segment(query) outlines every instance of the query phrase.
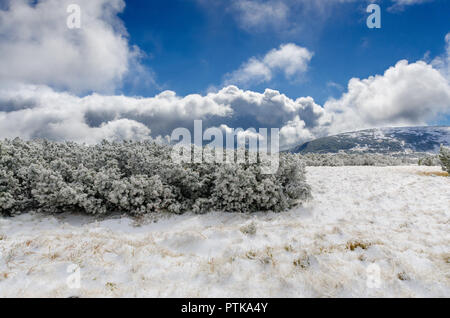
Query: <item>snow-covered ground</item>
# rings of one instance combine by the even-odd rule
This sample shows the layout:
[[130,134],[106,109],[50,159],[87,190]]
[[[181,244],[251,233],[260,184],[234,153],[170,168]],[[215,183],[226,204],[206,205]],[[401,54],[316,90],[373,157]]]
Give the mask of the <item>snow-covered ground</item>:
[[[205,215],[152,216],[139,220],[118,217],[98,220],[89,217],[68,215],[53,217],[29,214],[13,218],[0,218],[0,296],[98,297],[136,296],[153,297],[339,297],[354,296],[419,297],[450,297],[450,177],[428,176],[421,172],[440,171],[438,167],[412,167],[309,167],[307,177],[313,189],[313,199],[304,206],[285,213],[232,214],[224,213],[213,213]],[[80,289],[75,288],[79,277]]]

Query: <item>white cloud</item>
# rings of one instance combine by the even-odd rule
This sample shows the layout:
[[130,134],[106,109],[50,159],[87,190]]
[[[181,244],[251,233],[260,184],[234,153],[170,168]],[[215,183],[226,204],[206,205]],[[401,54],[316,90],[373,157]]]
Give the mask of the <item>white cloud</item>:
[[309,63],[314,55],[307,49],[288,42],[287,44],[283,44],[277,49],[273,49],[266,54],[263,58],[252,57],[237,70],[231,73],[226,75],[225,84],[235,84],[247,86],[251,84],[257,84],[265,82],[270,82],[276,73],[277,72],[282,72],[287,79],[300,79],[303,74],[307,71]]
[[[145,139],[152,133],[152,137],[170,135],[173,129],[180,127],[192,127],[194,119],[202,119],[205,127],[228,127],[248,129],[281,127],[296,118],[296,124],[305,126],[304,136],[311,136],[323,122],[324,113],[322,108],[314,103],[312,98],[301,98],[295,101],[276,91],[267,89],[263,94],[239,89],[234,86],[228,86],[215,93],[210,93],[205,96],[197,95],[177,96],[173,91],[166,91],[152,98],[137,98],[121,96],[109,96],[94,94],[82,98],[68,93],[57,92],[47,86],[22,85],[0,89],[0,137],[5,138],[13,138],[18,136],[26,139],[35,138],[46,138],[59,141],[72,140],[79,142],[95,143],[103,139]],[[283,133],[282,144],[293,138]],[[248,130],[244,135],[249,137]]]
[[130,69],[140,69],[139,60],[143,53],[136,47],[129,47],[126,30],[117,14],[123,11],[125,4],[123,0],[79,0],[75,2],[81,7],[81,29],[69,29],[66,23],[69,13],[65,12],[72,0],[41,0],[37,2],[25,0],[8,0],[0,10],[0,84],[15,82],[40,85],[47,85],[63,90],[79,93],[94,91],[105,92],[113,92],[115,88],[119,87]]
[[[319,25],[333,14],[333,10],[335,10],[337,5],[344,3],[355,2],[359,0],[262,0],[215,0],[216,8],[223,9],[218,3],[222,3],[229,10],[225,10],[232,13],[239,27],[249,32],[260,32],[269,29],[289,34],[302,32],[305,28],[310,29]],[[196,0],[201,4],[209,8],[211,7],[210,2],[212,1]]]
[[425,124],[443,114],[450,112],[450,86],[448,80],[437,70],[430,65],[421,61],[409,64],[405,59],[392,66],[382,75],[372,76],[366,79],[353,78],[349,81],[348,90],[338,99],[329,99],[324,106],[325,112],[332,115],[332,125],[329,132],[336,132],[375,127],[396,125],[397,126]]
[[395,4],[402,5],[411,5],[418,4],[426,2],[428,2],[431,0],[392,0]]
[[440,71],[443,75],[445,77],[449,80],[450,80],[450,32],[446,34],[445,39],[446,45],[445,49],[445,53],[441,56],[435,58],[431,63],[436,69],[440,70]]
[[241,85],[259,84],[263,82],[269,82],[272,78],[273,74],[271,69],[262,61],[252,56],[249,61],[241,65],[239,69],[231,73],[226,75],[226,84],[243,84]]
[[277,127],[281,127],[287,122],[298,116],[304,121],[306,126],[311,129],[320,124],[326,124],[322,121],[325,116],[322,108],[314,102],[311,97],[301,98],[294,100],[275,90],[267,89],[262,94],[257,92],[242,90],[235,86],[228,86],[216,93],[206,95],[221,105],[229,105],[233,112],[232,115],[222,119],[229,127],[240,127],[244,128],[251,127],[257,128],[262,127],[268,128]]
[[264,58],[264,62],[270,69],[274,70],[278,69],[283,71],[286,77],[291,78],[297,75],[301,75],[302,73],[306,72],[308,65],[314,54],[307,49],[296,45],[291,43],[281,45],[279,49],[274,49],[269,52]]
[[404,6],[419,4],[427,2],[430,2],[434,0],[392,0],[392,1],[395,5]]
[[427,2],[431,2],[434,0],[392,0],[393,4],[392,6],[387,9],[390,11],[402,11],[405,7],[418,4],[422,4]]
[[327,87],[333,88],[338,90],[341,91],[343,90],[343,86],[333,81],[329,81],[328,83],[327,81]]
[[230,110],[225,106],[218,105],[209,98],[196,95],[190,95],[183,98],[177,97],[174,92],[167,91],[152,98],[134,98],[122,96],[107,96],[95,94],[81,98],[68,93],[59,93],[46,86],[21,85],[0,90],[0,136],[11,138],[19,136],[27,139],[41,137],[57,140],[72,140],[91,143],[96,142],[104,138],[111,139],[117,138],[113,133],[118,132],[120,136],[130,139],[137,139],[150,133],[150,129],[156,134],[175,125],[186,125],[186,121],[191,122],[191,119],[208,115],[224,116]]
[[[248,142],[254,142],[260,140],[265,140],[265,135],[261,134],[255,129],[250,128],[245,130],[241,128],[231,128],[224,124],[223,124],[219,127],[221,131],[222,129],[223,135],[225,138],[226,134],[235,135],[238,143],[238,145],[244,145]],[[234,147],[235,145],[234,140],[233,140],[231,145],[225,145],[226,147],[230,146]],[[226,139],[225,142],[227,141]]]
[[212,11],[230,13],[240,28],[251,33],[258,33],[270,31],[274,31],[285,38],[291,38],[294,36],[313,34],[316,36],[323,28],[326,22],[334,15],[338,14],[338,10],[347,10],[345,4],[354,3],[353,8],[360,10],[365,9],[368,4],[373,3],[378,3],[386,7],[388,11],[393,12],[403,11],[406,7],[431,2],[434,0],[321,0],[196,0],[204,9]]
[[310,33],[315,34],[320,31],[326,21],[336,13],[343,4],[355,3],[361,8],[366,6],[370,3],[379,3],[386,6],[388,11],[394,12],[403,10],[409,6],[431,2],[434,0],[387,0],[383,1],[377,0],[213,0],[195,0],[201,5],[209,10],[220,10],[223,12],[231,12],[238,26],[242,29],[248,32],[255,33],[265,32],[269,30],[275,31],[284,35],[296,35]]
[[268,1],[266,2],[243,0],[232,2],[232,9],[236,12],[239,23],[242,27],[248,30],[252,30],[256,28],[264,27],[268,26],[279,27],[286,23],[288,19],[289,9],[287,5],[281,1]]
[[448,80],[437,70],[424,62],[410,63],[402,60],[382,74],[364,79],[351,78],[346,92],[338,99],[330,99],[321,108],[312,97],[302,97],[294,100],[275,90],[267,89],[262,93],[239,89],[235,86],[228,86],[216,92],[200,95],[177,96],[175,92],[167,91],[150,98],[142,98],[93,94],[85,97],[78,97],[72,94],[58,92],[46,86],[25,85],[2,87],[0,91],[0,136],[10,138],[18,136],[26,139],[40,137],[56,140],[69,140],[92,143],[105,139],[146,139],[151,133],[153,137],[170,135],[173,129],[180,127],[192,128],[194,119],[203,119],[203,127],[242,128],[248,138],[249,128],[280,128],[280,143],[283,148],[333,133],[373,127],[415,125],[424,124],[450,112],[450,86]]
[[314,134],[312,134],[310,130],[305,127],[305,123],[298,115],[294,119],[286,123],[280,130],[280,134],[281,146],[285,148],[299,144],[300,141],[306,141],[314,139]]

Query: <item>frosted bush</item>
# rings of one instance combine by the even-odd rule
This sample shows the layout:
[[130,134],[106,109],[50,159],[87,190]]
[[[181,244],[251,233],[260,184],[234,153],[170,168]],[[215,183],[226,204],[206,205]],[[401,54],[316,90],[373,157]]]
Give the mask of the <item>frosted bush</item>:
[[421,166],[439,166],[440,164],[440,162],[439,155],[429,155],[419,159],[418,164]]
[[380,154],[359,154],[337,153],[318,154],[316,153],[308,153],[303,155],[299,155],[301,159],[305,162],[307,166],[392,166],[409,165],[417,162],[417,159]]
[[449,174],[450,172],[450,148],[442,146],[441,145],[439,157],[441,164],[443,170],[448,172]]
[[80,145],[75,143],[56,143],[45,141],[24,141],[16,139],[0,141],[0,214],[13,215],[30,211],[38,211],[48,213],[73,212],[83,212],[89,214],[104,214],[116,212],[138,215],[155,212],[183,213],[189,211],[204,213],[212,210],[233,212],[282,211],[290,208],[307,199],[311,193],[305,179],[305,167],[299,157],[291,154],[280,154],[280,165],[277,174],[267,175],[261,173],[261,163],[245,164],[190,163],[176,164],[171,157],[172,147],[148,141],[115,143],[106,142],[93,146]]

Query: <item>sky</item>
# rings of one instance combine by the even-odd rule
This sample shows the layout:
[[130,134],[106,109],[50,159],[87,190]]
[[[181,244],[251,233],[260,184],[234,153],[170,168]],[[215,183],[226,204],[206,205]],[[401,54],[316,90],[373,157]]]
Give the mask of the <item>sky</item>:
[[[322,136],[361,129],[392,126],[450,125],[450,1],[442,0],[175,0],[158,1],[116,0],[0,0],[0,138],[46,138],[59,141],[70,140],[95,144],[102,140],[167,138],[176,127],[192,128],[194,120],[203,120],[203,128],[216,127],[221,129],[280,128],[281,147],[287,148]],[[366,22],[371,13],[366,10],[371,3],[379,5],[381,12],[381,28],[369,28]],[[67,8],[74,3],[80,11],[72,11]]]

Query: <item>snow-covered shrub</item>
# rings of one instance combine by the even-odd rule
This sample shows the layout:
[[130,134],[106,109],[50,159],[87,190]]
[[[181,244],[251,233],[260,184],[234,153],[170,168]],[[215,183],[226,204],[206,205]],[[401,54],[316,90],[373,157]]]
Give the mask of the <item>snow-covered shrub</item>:
[[209,163],[187,163],[177,164],[171,159],[172,147],[159,144],[150,141],[114,143],[106,142],[93,146],[89,146],[72,143],[54,143],[43,140],[26,142],[19,139],[0,141],[0,214],[12,215],[29,211],[39,211],[49,213],[76,211],[91,214],[105,214],[117,211],[137,215],[154,212],[182,213],[188,211],[203,213],[214,210],[244,212],[285,210],[308,198],[310,189],[305,180],[305,167],[299,157],[291,154],[280,154],[280,162],[278,172],[271,175],[262,174],[260,163],[225,164]]
[[329,153],[325,154],[309,153],[300,155],[300,158],[305,162],[307,166],[391,166],[408,165],[418,162],[413,159],[406,157],[399,157],[381,154],[350,154],[341,152],[343,153]]
[[419,166],[439,166],[440,164],[440,160],[438,155],[429,155],[422,158],[420,158],[418,162]]
[[450,172],[450,148],[449,148],[442,146],[441,145],[439,157],[441,164],[443,170],[448,172],[449,174]]
[[264,175],[260,173],[261,168],[258,164],[230,165],[220,165],[216,171],[214,177],[214,183],[212,197],[215,203],[215,209],[230,211],[282,211],[294,206],[300,201],[306,200],[310,194],[310,189],[305,180],[305,167],[302,161],[298,157],[287,154],[282,154],[280,160],[280,165],[277,173],[272,175]]

